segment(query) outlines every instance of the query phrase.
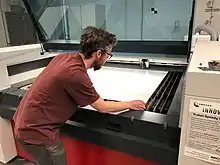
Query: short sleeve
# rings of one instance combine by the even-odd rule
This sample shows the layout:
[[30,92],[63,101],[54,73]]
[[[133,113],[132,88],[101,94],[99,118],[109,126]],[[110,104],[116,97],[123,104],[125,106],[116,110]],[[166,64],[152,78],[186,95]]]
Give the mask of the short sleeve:
[[87,73],[83,70],[77,70],[72,76],[68,78],[65,89],[72,98],[73,99],[75,100],[78,105],[82,107],[85,106],[90,105],[99,99],[100,96],[99,95],[96,91]]

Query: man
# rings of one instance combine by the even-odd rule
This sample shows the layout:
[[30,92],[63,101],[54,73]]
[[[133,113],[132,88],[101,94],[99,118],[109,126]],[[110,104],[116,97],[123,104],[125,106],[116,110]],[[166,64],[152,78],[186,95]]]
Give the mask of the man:
[[127,102],[118,102],[104,101],[99,95],[94,88],[87,73],[87,69],[92,68],[96,70],[100,69],[103,64],[111,57],[111,50],[117,41],[116,36],[104,30],[93,27],[86,27],[81,35],[80,48],[80,53],[68,53],[57,55],[48,65],[37,78],[34,82],[31,87],[22,100],[14,116],[15,127],[14,130],[16,139],[20,145],[33,159],[38,165],[66,165],[66,154],[62,143],[59,138],[59,127],[71,117],[78,107],[90,105],[97,110],[102,113],[119,111],[127,109],[140,110],[145,110],[145,102],[138,100]]

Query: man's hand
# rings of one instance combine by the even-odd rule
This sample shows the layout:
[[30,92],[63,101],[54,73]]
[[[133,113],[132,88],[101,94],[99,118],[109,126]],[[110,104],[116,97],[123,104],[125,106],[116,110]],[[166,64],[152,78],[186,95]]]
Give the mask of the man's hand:
[[144,102],[140,100],[134,100],[129,102],[130,106],[130,109],[135,110],[145,110],[146,109],[145,102]]
[[104,113],[109,112],[116,112],[125,110],[129,109],[134,110],[144,110],[146,109],[145,104],[144,102],[140,100],[136,100],[123,102],[107,101],[105,101],[100,97],[97,101],[90,105],[92,106],[92,107],[100,112]]

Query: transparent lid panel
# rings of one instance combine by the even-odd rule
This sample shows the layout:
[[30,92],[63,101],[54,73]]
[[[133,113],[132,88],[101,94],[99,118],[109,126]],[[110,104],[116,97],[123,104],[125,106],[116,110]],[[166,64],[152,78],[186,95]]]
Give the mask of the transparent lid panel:
[[100,27],[116,34],[119,40],[148,40],[185,41],[188,35],[189,24],[192,8],[192,0],[36,0],[28,0],[31,9],[36,18],[39,22],[46,33],[48,39],[62,39],[79,41],[82,29],[89,25],[92,26]]

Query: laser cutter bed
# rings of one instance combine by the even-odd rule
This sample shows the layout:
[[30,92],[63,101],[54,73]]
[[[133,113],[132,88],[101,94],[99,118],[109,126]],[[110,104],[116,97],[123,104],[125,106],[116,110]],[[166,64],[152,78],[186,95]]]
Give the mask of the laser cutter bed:
[[[176,165],[178,161],[178,157],[180,134],[180,129],[179,125],[181,116],[181,106],[183,83],[190,53],[191,39],[192,32],[195,1],[185,4],[176,4],[176,8],[180,9],[184,8],[185,24],[183,31],[178,31],[177,24],[169,37],[160,38],[156,37],[159,33],[155,33],[154,38],[124,40],[119,38],[119,42],[113,50],[114,56],[105,65],[100,71],[87,70],[89,75],[97,91],[105,100],[122,101],[137,99],[145,101],[147,106],[145,111],[136,111],[128,110],[116,113],[107,114],[95,111],[91,106],[81,107],[76,112],[61,128],[61,139],[64,141],[67,152],[68,165],[96,165],[97,161],[90,159],[85,163],[78,163],[85,159],[85,151],[88,155],[95,154],[90,157],[100,157],[104,162],[109,164],[118,163],[122,165],[128,164],[153,165]],[[118,4],[111,8],[107,2],[94,2],[94,4],[79,4],[75,5],[76,1],[53,1],[47,2],[44,0],[41,3],[28,0],[23,0],[24,4],[32,20],[39,38],[40,42],[38,49],[38,55],[29,59],[25,56],[20,56],[18,61],[8,63],[7,59],[4,73],[7,80],[0,93],[0,116],[7,121],[11,120],[21,100],[30,87],[34,80],[53,58],[55,56],[61,52],[77,52],[79,49],[79,41],[76,39],[80,30],[85,25],[80,26],[79,31],[74,27],[70,28],[74,23],[68,25],[63,23],[75,20],[74,14],[66,14],[70,12],[82,11],[80,19],[86,19],[84,12],[88,11],[95,12],[92,16],[96,26],[100,25],[98,14],[106,10],[107,14],[114,13],[112,10],[116,8]],[[27,155],[20,151],[18,146],[18,153],[21,157],[28,158]],[[8,53],[13,52],[13,47],[6,52]],[[188,40],[184,40],[184,35],[188,35]],[[147,34],[141,31],[142,37]],[[103,155],[109,155],[110,160]],[[21,50],[16,53],[22,54]],[[129,3],[134,11],[133,5]],[[113,23],[117,28],[118,24]],[[55,19],[50,19],[52,15]],[[52,24],[57,26],[52,28]],[[100,152],[105,154],[100,156]],[[106,26],[110,26],[109,22]],[[110,20],[111,17],[106,17]],[[86,20],[81,20],[82,23]]]
[[[101,70],[97,71],[93,71],[92,69],[88,70],[88,73],[95,88],[100,95],[102,97],[106,100],[124,101],[128,101],[137,99],[145,101],[147,105],[149,99],[160,85],[165,76],[167,80],[165,82],[164,87],[168,88],[169,85],[174,86],[175,84],[175,78],[173,83],[171,78],[173,77],[181,78],[181,73],[178,77],[178,73],[173,73],[168,75],[168,71],[145,70],[126,68],[118,68],[108,67],[104,66]],[[164,99],[162,103],[160,99],[162,105],[160,112],[162,113],[166,113],[164,109],[166,102]],[[27,90],[31,87],[31,83],[20,88],[21,89]],[[149,109],[155,110],[159,104],[159,103],[153,107],[150,103]],[[83,107],[88,109],[95,110],[91,106]],[[163,93],[163,97],[168,99],[169,97]],[[166,91],[168,95],[172,93],[170,91]],[[122,112],[115,112],[111,114],[117,114]],[[180,81],[176,80],[177,82],[176,84]],[[106,88],[106,84],[110,84],[107,86]],[[151,103],[153,101],[155,100],[151,100]],[[125,110],[124,112],[129,110]]]

